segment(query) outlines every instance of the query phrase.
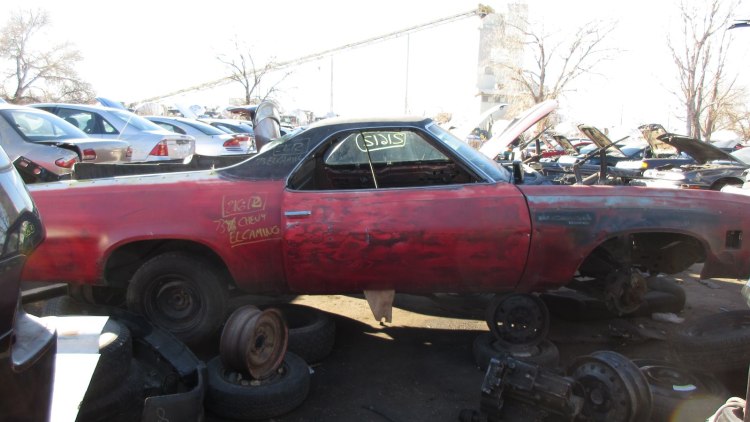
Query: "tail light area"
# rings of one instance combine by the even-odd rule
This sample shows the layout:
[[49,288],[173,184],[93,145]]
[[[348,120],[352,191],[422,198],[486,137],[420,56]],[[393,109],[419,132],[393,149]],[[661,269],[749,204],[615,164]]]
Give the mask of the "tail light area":
[[249,140],[249,136],[244,135],[235,134],[232,139],[228,140],[223,143],[223,146],[228,148],[231,147],[240,147],[242,143],[248,142]]
[[68,159],[62,158],[57,159],[54,163],[59,167],[68,169],[72,168],[74,164],[79,160],[76,157]]
[[84,161],[91,161],[96,160],[97,156],[96,151],[93,149],[89,148],[83,150],[82,159]]
[[128,146],[128,147],[125,154],[125,158],[127,159],[131,159],[133,154],[133,150],[131,146]]
[[167,141],[168,140],[164,139],[157,143],[150,152],[149,155],[153,156],[164,157],[169,156]]

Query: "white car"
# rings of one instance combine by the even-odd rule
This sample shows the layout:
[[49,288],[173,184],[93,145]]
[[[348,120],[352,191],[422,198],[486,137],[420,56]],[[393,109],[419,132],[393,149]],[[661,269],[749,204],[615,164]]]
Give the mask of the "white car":
[[[0,144],[13,162],[17,162],[20,171],[26,182],[56,180],[53,178],[67,176],[76,162],[103,163],[117,163],[130,161],[131,148],[128,142],[121,140],[91,138],[68,122],[47,112],[24,106],[2,103],[0,107]],[[45,175],[54,175],[52,179],[47,179]]]
[[181,161],[190,158],[195,152],[195,139],[189,136],[183,135],[168,131],[147,120],[128,111],[120,109],[98,106],[76,104],[47,103],[43,104],[33,104],[29,106],[47,111],[71,122],[75,121],[75,125],[85,133],[100,138],[125,140],[129,142],[132,148],[132,162],[145,161]]
[[209,156],[213,156],[247,154],[254,152],[253,143],[249,135],[242,133],[236,133],[230,134],[220,129],[209,124],[192,119],[180,117],[148,116],[146,119],[167,130],[180,134],[192,136],[195,140],[195,153],[200,155]]

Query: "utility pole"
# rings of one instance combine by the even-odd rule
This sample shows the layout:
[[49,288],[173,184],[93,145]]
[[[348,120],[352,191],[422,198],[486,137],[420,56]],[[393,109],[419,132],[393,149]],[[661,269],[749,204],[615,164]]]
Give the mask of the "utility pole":
[[404,114],[409,114],[408,102],[409,84],[409,75],[410,53],[410,34],[407,34],[406,39],[406,65],[405,84],[404,107]]

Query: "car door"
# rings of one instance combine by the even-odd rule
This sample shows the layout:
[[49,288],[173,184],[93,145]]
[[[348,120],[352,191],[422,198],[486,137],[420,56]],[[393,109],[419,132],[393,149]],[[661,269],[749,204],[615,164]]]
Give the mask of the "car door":
[[530,225],[528,209],[521,193],[512,184],[487,182],[474,175],[454,156],[436,147],[436,141],[424,132],[410,130],[385,130],[341,135],[303,163],[291,178],[283,199],[282,216],[286,278],[290,288],[296,291],[328,293],[381,289],[392,289],[402,292],[465,292],[510,290],[516,285],[524,268],[529,246]]

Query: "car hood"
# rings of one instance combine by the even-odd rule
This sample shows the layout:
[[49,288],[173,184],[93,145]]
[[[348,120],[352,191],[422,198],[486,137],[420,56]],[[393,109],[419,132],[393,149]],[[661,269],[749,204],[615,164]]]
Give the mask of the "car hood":
[[618,147],[603,133],[597,128],[593,126],[583,125],[579,125],[578,129],[599,148],[606,148],[607,154],[612,155],[626,157],[626,154]]
[[744,166],[745,164],[730,154],[708,143],[684,136],[666,133],[657,137],[658,140],[674,147],[679,151],[683,152],[691,156],[697,163],[702,164],[712,161],[728,161],[734,163],[740,164]]
[[491,137],[479,150],[481,153],[493,160],[506,149],[509,144],[531,127],[544,118],[557,108],[558,104],[556,100],[547,100],[532,107],[515,119],[500,133]]
[[643,137],[648,143],[655,157],[664,157],[677,155],[681,152],[677,148],[658,139],[658,137],[667,133],[661,124],[645,124],[638,127],[641,132]]
[[575,153],[576,149],[572,144],[565,136],[557,134],[553,134],[552,137],[567,153]]

